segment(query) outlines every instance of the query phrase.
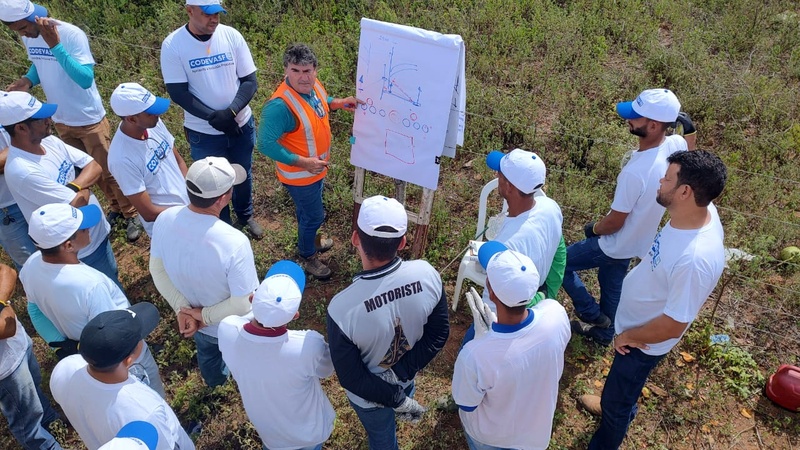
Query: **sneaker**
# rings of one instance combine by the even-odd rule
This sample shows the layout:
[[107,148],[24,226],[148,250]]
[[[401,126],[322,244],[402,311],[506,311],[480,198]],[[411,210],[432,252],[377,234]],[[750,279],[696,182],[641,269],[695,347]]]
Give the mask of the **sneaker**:
[[598,318],[592,321],[586,320],[582,317],[579,316],[579,319],[583,322],[595,326],[599,328],[608,328],[612,326],[611,320],[608,316],[601,312],[600,312]]
[[317,253],[307,258],[300,258],[303,263],[304,268],[307,273],[319,280],[326,280],[330,278],[332,273],[331,269],[322,262],[319,258],[319,253]]
[[333,247],[333,239],[325,237],[321,235],[317,235],[315,239],[315,247],[318,253],[323,253],[329,250]]
[[599,396],[586,394],[587,395],[581,395],[578,399],[578,403],[588,412],[593,415],[598,416],[602,416],[601,399]]
[[111,212],[107,213],[106,218],[109,224],[113,227],[116,225],[117,220],[123,219],[123,215],[120,212],[116,211],[109,211]]
[[606,328],[599,327],[579,320],[575,320],[570,322],[572,332],[579,335],[586,336],[599,345],[604,346],[608,346],[611,344],[612,340],[604,336]]
[[245,229],[252,238],[256,240],[260,240],[263,238],[264,234],[263,228],[261,226],[253,217],[249,217],[244,223],[238,221],[238,220],[234,223],[234,227],[240,230],[245,231]]
[[126,225],[126,237],[129,242],[134,242],[139,239],[143,230],[142,226],[140,222],[137,217],[133,217],[125,219]]

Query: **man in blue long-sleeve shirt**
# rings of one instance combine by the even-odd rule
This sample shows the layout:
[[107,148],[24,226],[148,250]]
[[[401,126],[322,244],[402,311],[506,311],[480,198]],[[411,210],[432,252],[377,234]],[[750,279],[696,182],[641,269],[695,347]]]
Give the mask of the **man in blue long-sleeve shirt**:
[[396,253],[406,244],[407,215],[403,206],[395,200],[380,195],[363,200],[351,240],[361,259],[364,270],[356,275],[352,284],[333,298],[328,306],[327,331],[332,361],[339,380],[367,433],[370,450],[394,450],[398,449],[395,419],[417,423],[426,409],[413,399],[415,376],[443,349],[449,334],[448,311],[446,297],[439,273],[424,260],[403,261]]
[[0,19],[12,30],[20,35],[32,65],[26,74],[8,86],[6,91],[27,91],[40,83],[48,103],[60,105],[53,118],[60,140],[89,154],[102,167],[102,174],[98,184],[108,200],[108,219],[113,226],[117,218],[124,217],[128,241],[135,241],[140,236],[141,228],[136,217],[138,212],[122,193],[116,181],[108,170],[107,158],[111,137],[111,130],[94,78],[94,61],[86,34],[79,28],[66,22],[49,18],[46,8],[26,0],[3,0],[0,4]]

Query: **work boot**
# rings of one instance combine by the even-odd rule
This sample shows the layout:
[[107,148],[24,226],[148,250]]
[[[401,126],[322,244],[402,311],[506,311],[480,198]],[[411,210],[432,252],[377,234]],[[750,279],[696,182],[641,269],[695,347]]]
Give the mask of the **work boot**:
[[601,400],[601,396],[593,395],[586,394],[582,395],[578,398],[578,403],[587,411],[591,414],[595,416],[602,416]]
[[319,233],[315,238],[315,245],[317,253],[323,253],[329,250],[333,247],[333,239],[325,237]]
[[613,341],[605,337],[604,332],[608,329],[589,324],[580,320],[574,320],[570,322],[571,329],[573,333],[587,337],[599,345],[604,346],[609,346]]
[[260,240],[263,238],[264,234],[263,228],[260,225],[253,217],[249,217],[245,222],[241,222],[237,219],[233,226],[239,230],[246,231],[252,238],[256,240]]
[[140,236],[143,229],[137,217],[133,217],[125,219],[126,225],[126,237],[129,242],[134,242],[139,239]]
[[107,213],[106,218],[108,222],[111,226],[113,228],[116,224],[117,220],[122,219],[123,219],[123,215],[120,212],[116,211],[111,211]]
[[581,321],[590,325],[595,326],[599,328],[608,328],[613,325],[609,317],[600,311],[598,318],[592,321],[584,319],[583,317],[578,316]]
[[311,275],[318,280],[326,280],[330,278],[332,273],[331,269],[319,259],[319,253],[315,253],[315,254],[307,258],[300,257],[301,261],[302,261],[305,272]]

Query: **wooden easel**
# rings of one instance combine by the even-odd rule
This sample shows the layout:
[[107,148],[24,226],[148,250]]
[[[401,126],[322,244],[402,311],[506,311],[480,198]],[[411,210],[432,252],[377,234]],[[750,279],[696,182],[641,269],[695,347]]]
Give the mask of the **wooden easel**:
[[[414,237],[411,250],[413,258],[421,258],[425,251],[434,195],[434,191],[427,188],[423,188],[422,197],[419,212],[414,212],[410,211],[406,208],[409,221],[416,224]],[[364,186],[367,169],[356,167],[354,177],[354,204],[352,220],[352,226],[354,231],[357,226],[357,219],[361,204],[364,199]],[[395,198],[406,207],[406,182],[395,179]]]

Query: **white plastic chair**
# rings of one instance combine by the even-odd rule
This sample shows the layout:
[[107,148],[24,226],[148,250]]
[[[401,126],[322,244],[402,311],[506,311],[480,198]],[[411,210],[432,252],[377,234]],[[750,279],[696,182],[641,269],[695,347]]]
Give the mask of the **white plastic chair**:
[[469,242],[469,248],[460,262],[453,298],[452,307],[453,311],[456,311],[464,279],[468,279],[481,286],[485,286],[486,274],[478,262],[477,255],[478,249],[486,239],[490,240],[494,238],[501,223],[508,206],[504,200],[502,210],[499,215],[490,217],[487,224],[487,206],[489,194],[498,187],[498,179],[494,178],[485,185],[482,189],[479,200],[479,213],[476,228],[475,239]]

